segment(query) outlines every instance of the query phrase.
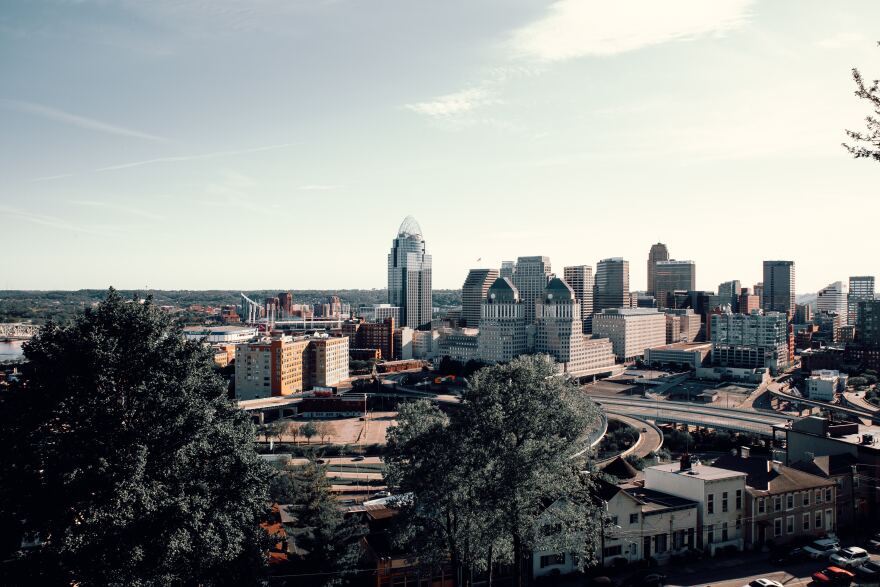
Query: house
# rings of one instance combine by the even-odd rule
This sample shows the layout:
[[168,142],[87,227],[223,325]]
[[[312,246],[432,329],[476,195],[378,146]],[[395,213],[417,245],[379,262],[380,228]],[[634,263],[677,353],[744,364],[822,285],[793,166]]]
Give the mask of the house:
[[666,464],[649,467],[644,470],[646,488],[692,500],[697,503],[697,523],[696,548],[702,549],[714,555],[721,548],[743,549],[744,543],[742,520],[745,515],[744,502],[746,474],[692,462],[691,455],[685,454],[679,463]]
[[792,463],[791,467],[834,482],[836,490],[836,521],[838,529],[849,528],[856,528],[860,521],[872,516],[871,505],[876,492],[873,479],[863,482],[860,475],[856,473],[858,461],[852,454],[842,454],[818,456]]
[[741,447],[739,453],[723,456],[715,461],[714,467],[746,473],[745,530],[745,543],[747,547],[756,548],[787,543],[796,538],[821,535],[836,530],[836,489],[834,481],[760,456],[751,456],[748,447]]

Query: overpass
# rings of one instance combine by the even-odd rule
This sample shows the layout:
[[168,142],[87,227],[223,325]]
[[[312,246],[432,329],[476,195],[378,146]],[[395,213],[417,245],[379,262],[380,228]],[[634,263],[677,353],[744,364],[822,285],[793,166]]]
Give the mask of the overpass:
[[676,423],[716,429],[723,429],[769,437],[773,437],[774,426],[783,426],[788,422],[799,419],[788,415],[733,408],[726,408],[678,402],[645,399],[637,397],[624,398],[595,395],[590,395],[592,399],[603,406],[606,410],[653,421],[659,423]]
[[849,407],[839,404],[833,404],[828,402],[817,400],[813,400],[782,391],[782,387],[778,384],[772,382],[768,387],[769,393],[776,398],[791,402],[796,405],[803,405],[841,413],[852,417],[874,419],[880,417],[877,412],[857,407]]

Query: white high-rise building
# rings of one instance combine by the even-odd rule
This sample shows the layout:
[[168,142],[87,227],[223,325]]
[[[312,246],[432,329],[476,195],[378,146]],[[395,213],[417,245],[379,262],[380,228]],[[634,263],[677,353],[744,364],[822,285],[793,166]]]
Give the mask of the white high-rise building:
[[547,285],[541,300],[536,305],[536,319],[535,352],[545,353],[553,357],[559,365],[561,370],[575,376],[589,375],[613,368],[615,363],[612,344],[606,339],[592,339],[583,334],[581,312],[580,306],[571,287],[559,278],[554,278]]
[[575,296],[581,307],[581,317],[583,324],[583,333],[590,333],[592,326],[594,282],[592,267],[588,265],[580,265],[578,266],[570,266],[564,268],[564,279],[574,292]]
[[615,309],[606,309],[593,317],[593,336],[600,336],[609,338],[613,345],[614,353],[619,361],[630,362],[643,356],[646,349],[666,345],[666,314],[660,312],[654,308],[619,308]]
[[524,313],[526,321],[530,324],[535,321],[535,304],[542,296],[545,288],[553,276],[549,257],[543,256],[528,256],[518,258],[512,281],[519,293],[521,300],[524,305]]
[[848,304],[847,303],[847,296],[843,289],[843,285],[841,281],[837,281],[821,289],[817,295],[817,312],[834,313],[845,318],[847,315]]
[[789,354],[787,314],[780,312],[766,312],[762,314],[756,312],[750,315],[729,313],[715,314],[711,315],[712,362],[714,366],[745,368],[770,368],[774,373],[788,365],[790,360]]
[[388,257],[388,295],[390,304],[401,308],[400,325],[416,329],[430,328],[432,316],[432,262],[431,255],[427,254],[424,240],[420,226],[412,216],[407,216],[400,226],[397,237],[393,241],[392,247]]
[[481,307],[481,318],[479,324],[479,348],[481,360],[488,363],[504,363],[528,352],[528,338],[527,331],[528,325],[525,318],[525,308],[517,289],[508,278],[500,277],[490,286]]

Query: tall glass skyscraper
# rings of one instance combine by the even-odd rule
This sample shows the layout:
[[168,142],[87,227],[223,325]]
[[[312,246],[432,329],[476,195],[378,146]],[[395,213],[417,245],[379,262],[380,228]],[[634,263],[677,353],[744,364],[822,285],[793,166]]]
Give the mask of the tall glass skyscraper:
[[407,216],[400,226],[397,237],[393,241],[388,258],[388,300],[390,304],[401,308],[401,325],[424,330],[430,328],[432,316],[432,258],[426,251],[425,243],[420,226],[412,216]]
[[655,266],[658,261],[667,261],[670,259],[668,250],[665,244],[659,242],[651,246],[647,263],[647,291],[648,295],[656,296],[655,283]]
[[861,301],[870,301],[875,299],[875,280],[874,276],[850,276],[849,281],[848,306],[848,324],[853,325],[857,325],[858,311],[858,303]]
[[631,306],[631,300],[629,282],[629,266],[628,261],[618,257],[600,260],[597,265],[594,283],[594,292],[593,307],[594,315],[604,309],[627,308]]
[[763,285],[762,308],[766,311],[785,312],[791,320],[794,316],[796,303],[795,284],[795,265],[793,261],[763,261]]

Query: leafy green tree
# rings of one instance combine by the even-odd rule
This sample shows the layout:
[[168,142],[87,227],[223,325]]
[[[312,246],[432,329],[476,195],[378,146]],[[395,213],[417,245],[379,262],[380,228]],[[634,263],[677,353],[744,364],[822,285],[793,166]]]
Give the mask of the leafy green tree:
[[47,325],[24,348],[28,359],[25,388],[12,392],[0,410],[0,441],[10,459],[0,474],[0,519],[20,521],[15,530],[36,534],[46,543],[33,557],[36,568],[53,567],[65,584],[96,585],[242,584],[256,581],[264,568],[265,534],[258,526],[266,507],[269,470],[254,451],[254,428],[248,416],[227,399],[225,383],[214,373],[211,355],[198,344],[185,341],[153,303],[125,302],[111,289],[103,303],[80,314],[70,326]]
[[[587,432],[599,425],[599,411],[574,384],[554,374],[554,365],[540,357],[523,357],[505,365],[488,366],[475,374],[463,395],[461,406],[447,418],[434,407],[420,402],[401,408],[397,426],[388,432],[387,483],[401,492],[412,493],[412,503],[403,509],[411,521],[402,531],[425,540],[428,546],[444,545],[457,571],[458,584],[468,583],[471,570],[491,569],[494,562],[512,563],[519,585],[527,574],[525,554],[529,548],[555,546],[579,555],[585,563],[593,560],[598,524],[589,478],[579,474],[580,464],[571,457],[580,450]],[[419,548],[419,556],[431,548]]]
[[338,502],[333,496],[324,469],[312,460],[298,469],[288,476],[292,482],[288,510],[298,522],[295,537],[297,545],[304,554],[296,562],[296,573],[303,576],[296,584],[319,586],[330,586],[343,584],[356,576],[360,553],[358,541],[365,531],[354,518],[346,519]]
[[844,143],[843,146],[856,158],[869,158],[880,162],[880,80],[866,81],[858,69],[853,68],[852,75],[856,85],[855,95],[859,98],[867,101],[872,112],[865,119],[866,127],[865,131],[856,131],[846,130],[846,133],[855,144],[851,145]]
[[848,385],[856,389],[860,389],[867,385],[867,379],[864,377],[851,377],[848,381]]
[[310,443],[310,439],[318,435],[319,431],[317,426],[315,422],[309,421],[300,428],[300,432],[302,436],[306,438],[308,443]]

